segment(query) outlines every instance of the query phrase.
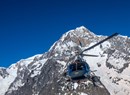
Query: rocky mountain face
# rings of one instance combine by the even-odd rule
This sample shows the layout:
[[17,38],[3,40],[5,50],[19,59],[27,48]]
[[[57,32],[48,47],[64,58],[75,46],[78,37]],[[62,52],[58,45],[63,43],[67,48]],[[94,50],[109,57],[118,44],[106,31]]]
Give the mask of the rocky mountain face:
[[56,42],[53,45],[49,50],[49,51],[43,54],[36,55],[32,57],[25,59],[20,60],[20,61],[15,64],[13,64],[8,68],[0,68],[0,95],[130,95],[130,61],[130,38],[128,37],[122,36],[120,35],[113,38],[92,49],[88,51],[84,52],[84,54],[86,53],[99,55],[99,57],[83,57],[83,58],[89,65],[91,70],[94,71],[95,69],[95,75],[100,77],[101,85],[102,86],[96,87],[95,87],[91,81],[87,80],[87,79],[78,84],[79,83],[67,81],[63,74],[67,66],[65,65],[69,62],[70,63],[74,60],[70,60],[71,56],[75,55],[75,51],[79,51],[80,52],[85,49],[105,38],[107,37],[105,36],[100,36],[93,33],[89,31],[89,30],[82,26],[77,28],[73,30],[71,30],[62,35],[62,37]]

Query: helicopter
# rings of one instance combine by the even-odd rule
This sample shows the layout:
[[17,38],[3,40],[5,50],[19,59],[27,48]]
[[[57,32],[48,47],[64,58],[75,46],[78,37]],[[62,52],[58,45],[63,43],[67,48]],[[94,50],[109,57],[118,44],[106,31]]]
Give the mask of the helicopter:
[[118,33],[116,33],[112,34],[111,36],[109,36],[106,38],[91,46],[87,48],[80,52],[77,52],[75,56],[72,56],[76,59],[72,62],[73,63],[67,64],[67,68],[65,74],[64,72],[64,77],[65,75],[68,79],[68,81],[76,81],[78,82],[83,79],[87,79],[92,81],[93,82],[97,81],[98,79],[93,72],[95,71],[91,72],[93,71],[91,71],[89,66],[87,62],[83,60],[84,55],[85,56],[94,57],[98,57],[98,55],[84,54],[84,52],[94,48],[95,47],[108,40],[112,38],[113,38],[113,37],[118,35]]

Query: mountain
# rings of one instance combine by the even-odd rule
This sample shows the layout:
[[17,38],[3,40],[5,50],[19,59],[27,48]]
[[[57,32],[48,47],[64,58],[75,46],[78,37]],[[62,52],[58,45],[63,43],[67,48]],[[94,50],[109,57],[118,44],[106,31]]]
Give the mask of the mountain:
[[108,36],[97,35],[93,33],[87,29],[83,26],[82,26],[72,30],[71,30],[62,35],[62,37],[52,45],[48,52],[43,53],[45,54],[39,54],[29,58],[21,60],[7,68],[0,67],[0,95],[130,95],[130,61],[130,39],[129,37],[120,35],[112,38],[103,43],[88,51],[84,52],[84,54],[93,54],[100,55],[97,57],[83,57],[83,58],[89,65],[91,70],[96,72],[94,72],[96,76],[100,77],[101,86],[95,87],[90,80],[86,80],[81,83],[75,83],[67,81],[63,74],[66,68],[66,65],[69,61],[70,63],[74,60],[68,60],[72,57],[71,56],[75,55],[75,51],[79,51],[80,52],[85,49],[89,47],[103,39],[107,37]]

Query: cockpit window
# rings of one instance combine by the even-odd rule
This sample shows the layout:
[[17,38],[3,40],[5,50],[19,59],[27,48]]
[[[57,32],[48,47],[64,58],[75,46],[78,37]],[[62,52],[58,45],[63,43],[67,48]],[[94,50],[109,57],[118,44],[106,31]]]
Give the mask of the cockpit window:
[[79,70],[83,70],[84,69],[84,65],[82,64],[76,64],[78,65],[74,64],[70,66],[70,69],[73,71]]

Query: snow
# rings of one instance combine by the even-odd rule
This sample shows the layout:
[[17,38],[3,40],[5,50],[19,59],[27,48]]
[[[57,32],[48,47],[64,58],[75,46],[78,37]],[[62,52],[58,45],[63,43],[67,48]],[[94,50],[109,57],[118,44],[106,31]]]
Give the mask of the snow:
[[57,62],[61,64],[65,67],[66,66],[66,62],[65,61],[61,61],[57,60]]
[[76,89],[78,87],[78,83],[74,83],[74,89]]
[[36,66],[33,70],[33,74],[31,74],[31,77],[35,77],[35,76],[40,74],[41,72],[41,68],[42,68],[44,64],[48,59],[44,59],[42,60],[41,60],[37,62],[36,62],[32,65],[36,65]]
[[8,76],[3,79],[4,78],[0,79],[0,95],[4,95],[5,93],[8,89],[10,85],[15,79],[17,75],[17,69],[15,65],[16,64],[12,64],[10,67],[10,68],[7,69],[7,72],[10,74]]
[[67,43],[69,45],[67,46],[73,47],[77,46],[76,43],[75,43],[71,41]]
[[12,88],[8,90],[10,94],[13,90],[18,90],[18,87],[20,87],[24,85],[25,84],[21,82],[23,81],[19,80],[17,81],[16,81],[14,85],[12,86],[14,87],[10,87]]
[[121,69],[126,61],[124,60],[122,59],[124,58],[118,58],[118,60],[115,60],[113,56],[111,56],[108,61],[110,63],[116,68],[119,69]]
[[[8,76],[4,78],[0,77],[0,95],[4,95],[5,93],[8,89],[11,84],[15,79],[18,75],[17,74],[18,69],[19,65],[24,67],[25,65],[27,67],[34,59],[36,56],[37,58],[43,55],[39,54],[37,54],[37,55],[30,57],[26,59],[23,59],[19,61],[18,62],[13,64],[8,68],[5,70],[10,74]],[[24,85],[25,84],[21,82],[23,81],[19,80],[15,82],[17,83],[14,84],[14,88],[13,86],[9,91],[15,90],[19,89],[17,88],[20,87]],[[20,68],[19,71],[22,71],[23,69],[24,68]]]
[[32,61],[36,58],[38,58],[42,56],[42,54],[38,54],[36,55],[35,55],[26,59],[22,59],[15,64],[17,65],[26,66],[26,67],[32,62],[34,62]]
[[80,95],[89,95],[87,94],[82,92]]
[[64,40],[69,33],[75,30],[71,30],[62,35],[61,40],[61,41],[65,41]]
[[[112,55],[109,59],[108,62],[117,68],[115,69],[113,68],[110,69],[106,67],[106,64],[107,56],[108,55],[104,54],[104,57],[84,57],[84,58],[87,62],[89,65],[92,71],[93,70],[98,70],[94,73],[98,76],[100,76],[100,79],[102,83],[103,83],[110,93],[112,95],[130,95],[130,83],[128,81],[124,81],[130,79],[130,73],[129,75],[130,70],[130,66],[123,71],[122,73],[118,73],[116,69],[119,69],[122,68],[124,63],[126,63],[125,59],[124,61],[123,58],[119,57],[121,58],[115,59]],[[85,51],[86,55],[87,53],[92,54],[98,54],[103,53],[102,49],[98,46],[96,47],[93,49],[92,49],[86,53]],[[107,42],[105,42],[103,46],[105,46],[104,49],[110,47],[110,44]],[[113,83],[113,80],[117,79],[115,78],[121,78],[121,80],[116,82],[119,84]],[[101,67],[99,67],[95,64],[100,63],[101,65]],[[110,78],[111,76],[111,80]]]
[[0,69],[7,69],[4,67],[0,67]]
[[129,36],[120,35],[119,36],[124,38],[127,39],[128,37]]

